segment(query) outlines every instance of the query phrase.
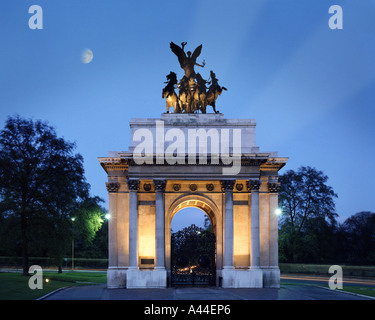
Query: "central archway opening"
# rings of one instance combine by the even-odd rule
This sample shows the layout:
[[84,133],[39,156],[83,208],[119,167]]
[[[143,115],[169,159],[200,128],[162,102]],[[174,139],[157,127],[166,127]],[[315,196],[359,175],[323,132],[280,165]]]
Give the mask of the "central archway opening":
[[211,219],[206,212],[196,207],[183,207],[176,212],[171,222],[171,286],[191,285],[195,286],[200,285],[215,286],[216,282],[216,237],[212,230]]
[[195,225],[201,228],[211,228],[211,222],[209,216],[202,210],[198,208],[194,207],[187,207],[179,210],[174,216],[171,223],[171,233],[179,231],[194,224]]

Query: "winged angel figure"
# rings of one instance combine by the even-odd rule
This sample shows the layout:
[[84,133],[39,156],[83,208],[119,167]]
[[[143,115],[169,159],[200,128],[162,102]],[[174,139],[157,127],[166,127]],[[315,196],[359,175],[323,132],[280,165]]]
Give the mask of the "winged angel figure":
[[192,77],[195,78],[196,74],[194,70],[194,66],[198,66],[203,67],[205,66],[205,61],[203,61],[202,65],[198,64],[196,61],[200,54],[202,49],[202,45],[200,45],[195,49],[193,55],[189,50],[186,55],[184,51],[184,48],[187,43],[188,42],[183,42],[181,43],[182,47],[179,46],[172,42],[171,41],[170,46],[170,47],[172,51],[178,58],[181,67],[185,72],[185,77],[188,79]]

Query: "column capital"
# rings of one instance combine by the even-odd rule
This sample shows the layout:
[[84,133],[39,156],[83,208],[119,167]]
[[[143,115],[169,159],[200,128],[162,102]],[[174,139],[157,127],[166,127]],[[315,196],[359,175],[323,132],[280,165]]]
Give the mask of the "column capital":
[[221,186],[223,191],[233,191],[234,186],[235,184],[235,180],[221,180],[220,183],[221,181]]
[[155,191],[164,191],[166,184],[166,180],[164,179],[154,179],[153,182],[155,187]]
[[138,191],[139,189],[139,183],[140,185],[139,179],[129,179],[127,180],[128,188],[131,191]]
[[269,192],[274,193],[278,193],[279,190],[281,185],[278,181],[277,183],[268,183],[268,188]]
[[107,191],[110,193],[117,193],[119,189],[120,185],[119,183],[115,182],[107,182],[106,185]]
[[247,187],[249,191],[259,191],[260,186],[261,184],[261,180],[255,179],[249,179],[247,182]]

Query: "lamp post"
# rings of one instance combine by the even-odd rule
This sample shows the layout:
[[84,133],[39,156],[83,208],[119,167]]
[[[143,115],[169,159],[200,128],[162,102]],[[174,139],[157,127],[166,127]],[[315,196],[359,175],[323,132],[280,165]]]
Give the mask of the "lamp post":
[[71,218],[71,219],[73,223],[73,230],[72,245],[72,272],[74,269],[74,225],[75,217]]

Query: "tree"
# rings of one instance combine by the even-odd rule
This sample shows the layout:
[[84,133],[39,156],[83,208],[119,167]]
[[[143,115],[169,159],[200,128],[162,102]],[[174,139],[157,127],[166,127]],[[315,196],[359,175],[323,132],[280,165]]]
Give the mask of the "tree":
[[290,170],[280,176],[281,187],[279,194],[279,205],[282,210],[280,237],[280,257],[284,257],[288,261],[314,260],[321,256],[323,250],[327,249],[326,237],[319,236],[326,234],[328,230],[332,231],[336,224],[335,204],[334,200],[337,196],[331,187],[326,184],[328,177],[323,172],[310,167],[300,167],[297,172]]
[[83,240],[85,245],[91,244],[94,239],[97,232],[101,227],[103,222],[103,217],[106,213],[105,209],[101,207],[99,203],[104,201],[98,197],[88,197],[79,205],[76,211],[76,216],[75,223],[77,226],[77,232],[80,236],[78,237]]
[[[96,238],[100,229],[102,231],[100,235],[103,233],[102,227],[104,222],[104,217],[106,213],[105,209],[101,207],[99,203],[104,201],[98,197],[92,197],[88,198],[80,204],[76,211],[76,214],[74,222],[73,235],[74,239],[79,241],[75,241],[75,243],[81,252],[75,251],[75,255],[82,256],[82,252],[86,258],[88,253],[92,255],[96,253],[97,257],[101,258],[104,256],[100,256],[100,251],[103,251],[103,248],[98,248],[97,246],[100,241],[96,241],[96,248],[91,248]],[[104,240],[106,249],[107,248],[108,238],[107,236]],[[108,235],[108,229],[103,232],[107,235]],[[91,253],[87,252],[91,250]],[[105,257],[108,255],[104,255]]]
[[92,243],[96,233],[100,228],[103,222],[103,211],[99,204],[103,200],[98,197],[88,197],[87,195],[81,200],[72,194],[69,203],[65,203],[61,208],[57,203],[54,207],[54,209],[50,210],[50,224],[47,230],[49,231],[49,244],[48,248],[49,256],[52,257],[58,267],[59,273],[62,273],[62,266],[64,257],[71,247],[73,239],[82,239],[85,245]]
[[342,226],[341,230],[343,233],[342,241],[338,249],[344,252],[348,262],[364,264],[371,264],[375,263],[375,213],[371,212],[360,212],[345,220]]
[[67,241],[66,230],[71,227],[70,218],[75,211],[78,204],[88,197],[89,186],[84,177],[83,160],[81,154],[74,154],[75,144],[58,137],[53,127],[41,121],[35,121],[24,119],[17,115],[7,119],[4,129],[0,133],[0,200],[3,217],[14,217],[19,221],[20,239],[22,250],[23,275],[28,275],[29,257],[29,243],[40,244],[48,239],[48,247],[51,252],[63,252]]
[[204,229],[208,231],[212,232],[212,228],[211,221],[208,215],[206,214],[204,217]]

